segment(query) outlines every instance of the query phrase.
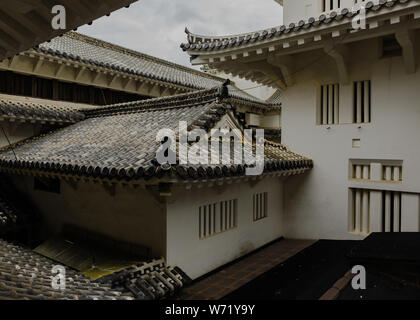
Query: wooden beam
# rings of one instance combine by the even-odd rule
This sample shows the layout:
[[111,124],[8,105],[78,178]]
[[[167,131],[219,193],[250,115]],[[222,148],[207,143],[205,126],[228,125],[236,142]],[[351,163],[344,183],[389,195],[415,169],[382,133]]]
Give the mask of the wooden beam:
[[111,79],[108,83],[109,88],[111,86],[112,86],[119,77],[119,75],[117,74],[111,74]]
[[84,73],[86,69],[86,68],[87,67],[83,66],[77,71],[76,72],[75,81],[77,82],[82,76]]
[[92,84],[96,84],[101,76],[103,74],[97,70],[94,70],[93,73]]
[[279,68],[283,76],[286,85],[290,87],[294,84],[293,74],[292,73],[293,59],[289,56],[282,56],[271,54],[273,55],[269,55],[267,60],[270,64]]
[[326,43],[324,47],[324,52],[334,59],[340,79],[340,83],[345,84],[349,84],[350,80],[349,79],[349,75],[346,60],[348,53],[348,49],[346,45],[342,44],[336,44],[331,40]]
[[405,26],[396,31],[395,36],[398,42],[402,48],[403,54],[403,58],[405,69],[407,74],[412,74],[416,72],[416,66],[415,43],[415,38],[414,31],[407,28],[407,26]]
[[12,57],[9,60],[9,68],[14,68],[19,60],[20,59],[19,55],[16,55]]
[[60,77],[65,67],[65,64],[61,63],[58,67],[56,71],[55,76],[56,78]]
[[33,73],[38,73],[38,72],[42,66],[44,62],[44,57],[39,56],[37,61],[36,61],[33,69]]
[[123,80],[123,86],[122,84],[123,90],[126,90],[129,85],[132,81],[133,79],[130,77],[126,78]]

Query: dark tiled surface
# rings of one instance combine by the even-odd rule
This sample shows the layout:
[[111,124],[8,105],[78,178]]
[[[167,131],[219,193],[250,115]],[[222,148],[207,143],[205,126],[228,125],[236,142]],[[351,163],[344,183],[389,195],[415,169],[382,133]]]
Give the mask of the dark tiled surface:
[[0,299],[87,299],[134,299],[130,293],[123,293],[117,290],[113,290],[110,285],[95,283],[74,270],[67,269],[67,273],[66,290],[62,292],[52,289],[51,283],[52,269],[56,263],[35,253],[28,249],[18,246],[10,244],[0,239]]
[[166,266],[163,259],[155,259],[138,265],[107,277],[94,281],[77,271],[66,267],[66,287],[63,291],[53,289],[51,283],[53,274],[52,269],[57,263],[26,248],[8,243],[0,239],[0,300],[7,299],[52,300],[146,300],[161,299],[171,296],[191,280],[180,268]]
[[[220,87],[177,96],[116,105],[86,111],[87,119],[62,129],[30,139],[0,152],[0,167],[7,169],[19,169],[104,178],[118,178],[128,180],[167,176],[171,176],[195,180],[208,177],[240,176],[245,174],[244,166],[233,164],[233,153],[230,165],[225,166],[203,165],[180,165],[164,170],[156,161],[156,152],[161,144],[155,141],[158,131],[165,128],[178,132],[179,121],[186,121],[191,129],[203,129],[208,133],[229,109],[236,116],[236,110],[220,98]],[[292,152],[284,146],[266,141],[265,146],[265,172],[305,170],[312,168],[313,164],[311,160]]]
[[[226,36],[221,39],[198,35],[193,34],[186,30],[188,37],[188,43],[181,44],[181,48],[185,51],[188,51],[195,54],[201,51],[209,52],[221,50],[225,50],[228,48],[234,49],[239,47],[257,43],[262,41],[273,40],[284,35],[301,32],[319,26],[333,24],[334,22],[346,20],[350,21],[355,15],[359,14],[359,10],[353,11],[348,8],[343,8],[341,12],[331,11],[328,15],[322,14],[317,18],[311,16],[307,21],[301,20],[296,23],[292,23],[288,26],[284,25],[246,34],[234,36]],[[380,13],[395,5],[402,6],[414,0],[379,0],[377,5],[370,1],[364,3],[367,13],[376,12]]]
[[11,121],[22,122],[53,123],[66,123],[66,124],[78,122],[84,119],[84,114],[70,107],[66,107],[45,103],[40,104],[27,102],[20,102],[3,98],[0,101],[0,121],[4,120]]
[[185,300],[216,300],[220,299],[244,285],[305,248],[314,243],[314,241],[308,240],[280,240],[262,249],[257,251],[209,276],[192,284],[191,286],[184,289],[178,298]]
[[272,96],[268,99],[267,99],[266,103],[273,106],[280,105],[281,105],[282,101],[282,95],[281,90],[276,90]]

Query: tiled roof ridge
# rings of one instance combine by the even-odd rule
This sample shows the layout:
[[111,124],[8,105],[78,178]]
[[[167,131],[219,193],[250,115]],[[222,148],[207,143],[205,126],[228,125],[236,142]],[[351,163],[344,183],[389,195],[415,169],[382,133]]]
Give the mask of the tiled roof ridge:
[[157,63],[163,64],[167,66],[172,67],[188,72],[204,77],[218,81],[224,81],[225,79],[217,76],[199,71],[173,62],[156,57],[125,47],[103,40],[92,37],[87,35],[72,31],[71,31],[63,35],[77,40],[82,41],[96,46],[100,46],[104,48],[125,54],[144,59]]
[[[49,43],[43,43],[36,47],[31,51],[24,53],[28,55],[34,54],[40,56],[68,61],[73,61],[78,64],[82,64],[89,68],[93,67],[105,72],[109,70],[112,72],[117,72],[119,76],[126,74],[132,76],[141,81],[157,83],[162,86],[175,86],[185,91],[207,90],[224,83],[226,79],[157,58],[98,39],[73,32],[71,32],[57,38],[52,39]],[[234,89],[231,95],[242,99],[240,103],[266,107],[264,101],[247,93],[231,84]]]
[[[123,113],[147,112],[147,111],[170,108],[184,108],[190,106],[194,106],[198,104],[217,100],[220,96],[223,85],[211,89],[195,91],[176,95],[128,102],[80,110],[83,113],[88,117],[108,116]],[[249,103],[255,106],[257,105],[264,108],[270,108],[270,110],[275,110],[272,108],[278,105],[265,102],[258,103],[236,95],[228,88],[226,96],[222,100],[232,102]],[[233,90],[237,89],[235,86]]]
[[[188,43],[182,43],[181,47],[183,51],[215,51],[235,47],[239,47],[249,43],[253,43],[276,37],[280,37],[281,35],[299,31],[302,29],[308,29],[314,26],[318,26],[324,24],[328,24],[335,20],[336,22],[346,18],[351,19],[360,12],[360,9],[354,10],[351,8],[344,8],[340,12],[332,11],[328,14],[321,14],[317,19],[314,17],[310,17],[307,21],[301,20],[296,23],[290,23],[289,26],[283,25],[251,32],[234,35],[218,36],[206,36],[194,34],[187,29]],[[397,4],[404,5],[414,0],[379,0],[377,4],[372,1],[366,2],[365,7],[366,11],[379,11],[384,8],[389,8]],[[196,40],[200,38],[200,42]]]
[[190,106],[194,106],[201,103],[215,101],[220,95],[220,88],[218,87],[206,90],[202,90],[171,96],[148,99],[116,104],[107,106],[81,110],[88,117],[109,116],[117,114],[128,113],[145,112],[155,110],[170,108],[184,108]]
[[281,106],[282,104],[281,100],[282,96],[282,93],[280,89],[278,89],[265,101],[268,105],[273,106]]
[[46,103],[40,103],[28,101],[17,101],[1,97],[0,98],[0,119],[14,121],[18,120],[20,121],[43,122],[75,123],[84,119],[84,114],[75,108],[62,106]]

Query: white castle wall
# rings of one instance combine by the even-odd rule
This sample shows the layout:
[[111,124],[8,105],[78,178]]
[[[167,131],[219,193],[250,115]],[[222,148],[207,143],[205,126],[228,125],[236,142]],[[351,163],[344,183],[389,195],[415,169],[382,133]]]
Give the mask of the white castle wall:
[[[283,182],[278,178],[267,178],[252,186],[248,183],[233,184],[220,187],[205,187],[201,189],[195,188],[188,191],[183,188],[177,189],[174,193],[173,200],[168,202],[167,221],[167,260],[170,265],[179,265],[191,278],[196,278],[252,251],[282,236],[284,231],[281,220],[283,209]],[[203,239],[199,238],[199,206],[232,199],[238,199],[238,228]],[[253,193],[268,192],[268,214],[267,218],[254,222],[253,215]]]
[[[351,124],[352,84],[340,87],[340,125],[316,125],[317,88],[321,85],[339,82],[335,66],[332,60],[326,57],[295,75],[295,85],[284,92],[282,114],[283,142],[295,152],[308,156],[314,160],[314,169],[307,175],[291,177],[285,185],[285,212],[283,229],[285,237],[298,238],[318,238],[341,239],[361,238],[365,235],[349,234],[349,211],[351,207],[349,188],[357,188],[398,191],[402,193],[402,231],[420,231],[419,215],[420,173],[420,129],[420,72],[413,74],[406,74],[402,57],[379,58],[379,40],[370,40],[357,44],[350,45],[349,73],[351,81],[371,80],[372,92],[372,116],[371,123],[363,124]],[[393,183],[357,181],[350,181],[350,166],[348,162],[352,159],[362,159],[377,163],[381,160],[397,160],[403,163],[402,182]],[[381,205],[377,192],[371,195],[370,207],[371,231],[379,231],[377,223]],[[296,66],[297,69],[323,54],[320,50],[317,54],[311,53],[301,54]],[[360,147],[353,148],[353,139],[360,139]],[[419,53],[419,34],[417,34],[416,49]],[[420,65],[419,56],[417,56],[417,71]]]

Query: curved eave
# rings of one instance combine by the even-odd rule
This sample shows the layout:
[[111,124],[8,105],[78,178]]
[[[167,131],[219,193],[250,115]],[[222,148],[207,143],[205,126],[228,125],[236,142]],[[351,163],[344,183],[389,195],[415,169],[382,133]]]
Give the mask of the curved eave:
[[[189,44],[181,44],[181,48],[191,56],[192,64],[196,65],[201,64],[211,64],[233,60],[233,61],[253,55],[261,55],[276,51],[283,50],[292,51],[292,49],[303,48],[305,44],[317,42],[326,37],[336,38],[348,33],[352,26],[352,18],[360,12],[358,11],[353,12],[348,9],[343,9],[343,12],[339,14],[335,12],[328,15],[322,15],[317,19],[311,18],[307,21],[302,20],[297,23],[293,23],[288,26],[279,26],[254,32],[236,35],[211,37],[193,34],[189,32],[188,36]],[[418,21],[420,17],[420,5],[418,1],[410,0],[395,0],[389,1],[381,0],[382,5],[374,6],[369,9],[366,14],[368,29],[375,29],[384,24],[389,24],[394,25],[399,22],[395,16],[402,17],[409,15],[412,20]],[[248,41],[240,41],[241,37],[249,37]],[[365,31],[352,32],[353,36],[358,34]],[[214,44],[214,48],[209,47]]]
[[[138,0],[58,0],[51,4],[47,1],[35,0],[31,1],[23,0],[16,0],[12,1],[0,0],[0,7],[8,10],[0,10],[0,59],[9,58],[18,53],[28,49],[81,26],[89,23],[99,18],[123,7],[128,6]],[[52,13],[52,5],[63,5],[66,9],[66,30],[55,30],[51,27]]]
[[[305,173],[313,168],[313,161],[305,158],[301,160],[272,161],[266,162],[264,171],[261,175],[255,176],[246,176],[243,166],[217,166],[203,171],[195,166],[174,166],[168,170],[158,166],[153,166],[143,171],[141,175],[123,170],[119,170],[113,175],[108,174],[104,175],[95,173],[95,168],[82,166],[76,170],[73,166],[63,166],[52,163],[34,163],[18,161],[0,161],[0,172],[11,174],[58,178],[65,180],[78,180],[89,181],[95,183],[140,185],[162,183],[162,182],[178,184],[190,184],[207,182],[211,183],[215,183],[223,181],[237,181],[261,179],[267,177],[285,177]],[[206,172],[206,176],[200,176],[200,172]]]

